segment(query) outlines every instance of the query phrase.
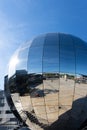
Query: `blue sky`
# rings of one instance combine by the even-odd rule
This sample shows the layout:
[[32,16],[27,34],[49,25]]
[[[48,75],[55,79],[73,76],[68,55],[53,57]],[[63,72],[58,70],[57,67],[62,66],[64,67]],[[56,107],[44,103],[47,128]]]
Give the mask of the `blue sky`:
[[11,57],[14,52],[19,46],[20,44],[26,42],[24,41],[30,40],[34,37],[40,34],[48,32],[60,32],[69,33],[79,37],[86,41],[87,41],[87,0],[0,0],[0,89],[3,89],[3,78],[5,74],[7,74],[8,63]]

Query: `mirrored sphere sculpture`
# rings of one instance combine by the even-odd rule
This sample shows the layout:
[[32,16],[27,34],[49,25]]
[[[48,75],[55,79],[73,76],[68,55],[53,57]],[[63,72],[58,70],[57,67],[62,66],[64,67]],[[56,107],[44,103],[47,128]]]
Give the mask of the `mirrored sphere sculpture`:
[[31,41],[24,44],[15,52],[11,59],[9,63],[8,84],[8,88],[7,86],[6,90],[9,94],[10,100],[7,98],[11,108],[14,112],[16,116],[26,124],[30,129],[34,130],[51,129],[55,130],[56,127],[60,130],[65,129],[73,130],[77,130],[87,118],[87,62],[87,43],[79,38],[76,37],[68,34],[58,33],[47,33],[49,34],[44,34],[39,36],[35,38]]

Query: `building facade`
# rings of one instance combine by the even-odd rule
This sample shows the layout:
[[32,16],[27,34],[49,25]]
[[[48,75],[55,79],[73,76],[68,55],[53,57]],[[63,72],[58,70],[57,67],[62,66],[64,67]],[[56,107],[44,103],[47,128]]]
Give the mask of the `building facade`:
[[5,94],[3,90],[0,90],[0,129],[5,130],[10,130],[11,128],[11,130],[19,126],[19,122],[15,116],[13,114],[9,107],[6,99]]

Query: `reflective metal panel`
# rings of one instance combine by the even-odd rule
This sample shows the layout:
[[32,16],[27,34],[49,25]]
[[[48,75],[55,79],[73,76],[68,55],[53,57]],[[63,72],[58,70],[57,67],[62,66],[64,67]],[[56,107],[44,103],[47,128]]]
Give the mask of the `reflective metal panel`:
[[27,64],[28,73],[30,74],[35,73],[42,73],[42,63],[43,49],[44,44],[45,36],[44,36],[34,39],[29,49],[28,57],[27,61],[28,59]]
[[38,121],[38,125],[40,125],[41,122],[43,126],[43,124],[48,124],[47,115],[46,109],[45,106],[44,93],[43,80],[44,78],[42,74],[42,64],[43,54],[43,50],[45,38],[44,36],[37,38],[33,40],[33,43],[29,49],[28,62],[28,72],[31,77],[29,80],[30,80],[29,87],[32,90],[29,92],[32,108],[33,108],[33,112],[34,113],[30,112]]
[[[79,99],[77,98],[81,98],[87,95],[87,84],[86,86],[87,82],[87,44],[84,43],[83,45],[83,41],[81,39],[77,39],[73,42],[75,42],[75,47],[76,53],[75,51],[76,61],[76,74],[75,81],[76,85],[75,83],[75,89],[74,100]],[[79,47],[78,45],[79,43]]]
[[8,76],[9,78],[15,74],[16,72],[16,70],[26,70],[27,72],[27,62],[28,58],[27,60],[30,44],[31,46],[31,42],[27,42],[24,44],[18,49],[17,50],[12,57],[9,63]]
[[59,97],[59,115],[63,114],[64,113],[70,109],[71,109],[73,100],[75,83],[74,78],[75,80],[75,72],[76,68],[74,67],[76,67],[75,54],[75,49],[72,37],[70,35],[68,38],[68,35],[63,35],[65,34],[61,35],[60,36],[60,64],[59,62],[60,66],[60,82]]
[[52,123],[58,119],[58,100],[59,84],[59,38],[58,34],[48,34],[46,37],[44,45],[43,54],[43,64],[42,62],[43,66],[42,65],[43,69],[42,67],[43,71],[43,74],[45,78],[44,82],[43,80],[44,86],[44,96],[45,94],[44,99],[45,103],[46,111],[48,122],[50,124]]
[[23,122],[28,125],[31,129],[40,130],[44,129],[48,127],[57,128],[52,126],[57,125],[58,130],[59,129],[63,129],[68,127],[68,128],[73,130],[77,130],[84,121],[86,120],[87,116],[86,107],[87,109],[87,99],[86,101],[87,95],[87,43],[86,43],[80,39],[75,37],[71,35],[55,33],[51,33],[49,34],[41,35],[41,36],[34,38],[31,42],[27,42],[26,44],[19,48],[13,56],[10,62],[9,67],[9,76],[8,83],[11,97],[15,107],[19,114]]

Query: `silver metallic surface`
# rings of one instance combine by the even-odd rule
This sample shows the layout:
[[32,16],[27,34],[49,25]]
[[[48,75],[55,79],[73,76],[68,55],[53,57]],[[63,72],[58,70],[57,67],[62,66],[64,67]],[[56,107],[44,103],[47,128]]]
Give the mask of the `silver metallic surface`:
[[87,111],[86,113],[87,103],[87,43],[78,38],[71,35],[58,33],[50,33],[48,34],[42,35],[33,39],[31,42],[28,42],[18,49],[14,55],[13,56],[9,64],[9,87],[11,95],[12,100],[15,106],[15,107],[23,121],[32,129],[45,129],[46,126],[50,126],[55,122],[58,120],[61,122],[66,121],[65,125],[69,122],[71,128],[69,128],[70,130],[79,128],[82,123],[87,119]]

